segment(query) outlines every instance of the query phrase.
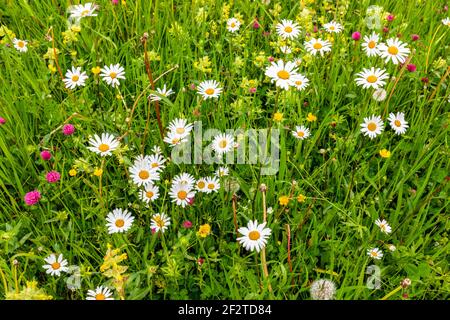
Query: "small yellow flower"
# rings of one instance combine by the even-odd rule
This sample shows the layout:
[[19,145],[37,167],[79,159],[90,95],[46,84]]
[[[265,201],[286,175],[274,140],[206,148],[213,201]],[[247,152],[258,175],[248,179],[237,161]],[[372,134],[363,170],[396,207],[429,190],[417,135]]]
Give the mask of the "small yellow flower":
[[77,172],[75,169],[71,169],[69,172],[69,175],[73,177],[76,176]]
[[381,149],[379,153],[382,158],[389,158],[391,156],[391,152],[386,149]]
[[122,100],[123,98],[121,94],[117,94],[116,96],[117,100]]
[[197,233],[197,235],[203,238],[206,238],[211,232],[211,228],[209,224],[203,224],[205,225],[201,225]]
[[297,201],[301,203],[305,202],[306,198],[306,196],[302,194],[299,194],[297,197]]
[[91,71],[94,75],[98,75],[101,71],[101,68],[98,66],[94,67],[91,69]]
[[273,120],[277,122],[281,122],[283,119],[283,114],[279,112],[276,112],[273,116]]
[[288,196],[282,196],[280,197],[279,198],[279,204],[283,206],[284,206],[288,205],[289,201],[290,200]]
[[95,168],[93,175],[94,173],[94,175],[99,177],[103,174],[103,170],[100,168]]
[[306,120],[309,122],[313,122],[317,121],[317,116],[313,115],[312,113],[308,113]]
[[71,52],[70,50],[70,55],[74,57],[77,55],[77,51],[73,50]]
[[77,25],[72,25],[70,29],[72,31],[78,33],[81,31],[81,27]]
[[55,73],[57,70],[57,69],[54,65],[50,64],[48,65],[48,69],[49,69],[51,73]]

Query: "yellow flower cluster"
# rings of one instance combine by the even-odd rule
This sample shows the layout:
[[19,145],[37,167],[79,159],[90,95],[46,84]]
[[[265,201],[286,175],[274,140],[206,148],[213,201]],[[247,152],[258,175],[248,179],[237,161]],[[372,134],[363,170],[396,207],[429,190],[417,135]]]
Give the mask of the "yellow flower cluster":
[[199,61],[194,62],[194,68],[204,73],[210,73],[212,72],[212,68],[210,68],[211,64],[212,64],[208,56],[206,56],[201,58],[200,57]]

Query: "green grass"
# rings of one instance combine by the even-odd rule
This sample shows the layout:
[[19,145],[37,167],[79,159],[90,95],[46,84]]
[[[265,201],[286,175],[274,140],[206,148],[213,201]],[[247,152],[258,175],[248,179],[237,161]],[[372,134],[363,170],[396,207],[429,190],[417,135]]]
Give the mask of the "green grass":
[[[364,21],[365,11],[372,1],[340,1],[339,11],[329,0],[307,5],[315,11],[313,22],[337,20],[345,26],[343,33],[335,36],[331,54],[310,59],[304,57],[305,24],[300,38],[292,43],[295,53],[285,55],[277,52],[275,23],[281,19],[297,19],[302,9],[299,1],[272,1],[268,6],[259,1],[234,1],[230,8],[230,17],[240,12],[244,22],[236,35],[227,32],[222,15],[223,1],[163,1],[129,0],[116,6],[105,0],[99,1],[98,17],[83,18],[77,43],[63,44],[69,1],[1,1],[0,22],[19,38],[30,41],[27,54],[0,44],[0,116],[8,121],[0,127],[0,297],[34,279],[54,299],[85,299],[87,290],[103,284],[112,287],[112,281],[99,272],[109,243],[127,253],[128,279],[125,290],[125,299],[310,299],[309,288],[313,279],[326,278],[337,282],[336,299],[379,299],[398,287],[403,278],[411,278],[412,285],[389,298],[398,299],[407,292],[410,299],[448,299],[450,295],[448,195],[449,150],[448,145],[449,102],[448,77],[438,86],[448,67],[450,29],[440,22],[448,15],[441,11],[446,1],[376,1],[395,17],[383,39],[399,35],[415,52],[411,61],[417,66],[417,72],[404,72],[397,84],[389,80],[385,88],[392,98],[379,103],[353,81],[356,73],[373,66],[385,68],[390,75],[399,77],[400,68],[379,58],[368,58],[351,37],[352,32],[371,33]],[[194,206],[184,209],[169,202],[170,179],[184,170],[197,177],[212,174],[218,165],[168,165],[161,177],[159,199],[148,208],[138,198],[138,189],[127,178],[127,170],[134,157],[158,144],[168,158],[171,149],[160,138],[153,104],[146,104],[149,89],[137,104],[128,134],[122,142],[129,149],[106,159],[100,188],[99,178],[80,169],[74,178],[67,173],[81,160],[91,169],[101,166],[101,158],[87,149],[89,134],[109,132],[121,137],[128,129],[127,119],[138,96],[149,86],[141,37],[148,31],[148,51],[155,51],[160,59],[150,61],[154,79],[174,67],[156,83],[156,88],[165,84],[176,93],[160,103],[163,127],[176,117],[186,117],[190,122],[202,120],[203,129],[276,128],[281,130],[280,172],[273,176],[259,176],[260,165],[229,165],[231,177],[239,182],[237,213],[239,227],[252,218],[262,222],[263,206],[259,183],[267,184],[267,206],[274,208],[267,221],[272,233],[266,248],[269,278],[264,280],[260,255],[246,251],[236,241],[233,222],[232,193],[222,188],[218,194],[197,194]],[[311,80],[306,90],[282,92],[264,77],[268,56],[286,59],[305,58],[298,70]],[[63,73],[73,65],[80,66],[90,75],[85,87],[67,91],[57,72],[51,73],[43,56],[52,45],[45,37],[52,26],[59,64]],[[66,288],[67,275],[52,278],[43,271],[44,258],[51,253],[62,253],[69,263],[81,267],[81,288],[72,292]],[[136,218],[133,228],[125,234],[108,235],[104,217],[115,207],[128,208]],[[116,90],[95,79],[90,68],[118,62],[125,67],[126,78]],[[217,101],[203,101],[189,85],[208,79],[218,80],[224,90]],[[384,114],[385,131],[373,141],[358,131],[364,117]],[[396,136],[387,124],[386,104],[389,112],[404,112],[410,127],[404,135]],[[150,234],[150,219],[153,212],[166,212],[173,221],[163,236]],[[367,289],[367,267],[373,263],[381,267],[381,289]],[[293,138],[289,129],[302,124],[310,128],[312,137],[301,142]],[[23,200],[25,193],[38,188],[44,196],[37,206],[27,207]],[[75,112],[80,115],[69,120],[77,127],[74,135],[66,138],[58,129]],[[383,235],[374,223],[377,218],[387,219],[394,232]],[[47,184],[44,173],[55,169],[63,176],[57,185]],[[244,77],[259,81],[255,95],[240,86]],[[383,250],[384,259],[373,262],[365,252],[375,246]],[[201,72],[193,64],[208,55],[212,72]],[[210,223],[213,233],[204,239],[195,235],[200,225]],[[289,265],[286,225],[290,226],[292,272]],[[53,158],[45,163],[38,154],[45,149],[52,150]],[[292,194],[288,207],[280,207],[278,197]],[[260,51],[266,56],[262,68],[253,63]],[[282,123],[273,122],[273,110],[284,113]],[[389,159],[380,158],[379,151],[385,148],[393,153]],[[185,218],[193,222],[192,230],[180,227]],[[319,117],[315,123],[305,121],[309,112]],[[257,30],[251,27],[256,16],[263,27]],[[203,22],[197,15],[202,7],[207,15]],[[301,193],[307,197],[302,204],[295,199]],[[272,10],[278,2],[282,9],[278,15]],[[390,253],[386,245],[393,244],[398,250]],[[411,34],[419,34],[420,41],[411,41]],[[199,267],[197,260],[201,256],[206,262]],[[176,22],[181,29],[171,33]],[[425,87],[420,78],[430,78]],[[270,36],[262,36],[262,30],[271,32]]]

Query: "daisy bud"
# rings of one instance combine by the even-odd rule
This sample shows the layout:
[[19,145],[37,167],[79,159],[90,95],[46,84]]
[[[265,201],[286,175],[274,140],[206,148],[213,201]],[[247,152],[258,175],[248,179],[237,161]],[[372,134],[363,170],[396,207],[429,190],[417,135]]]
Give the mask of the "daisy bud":
[[71,135],[75,132],[75,128],[74,125],[70,124],[65,124],[62,129],[63,134],[67,136],[67,135]]
[[26,205],[30,206],[36,204],[41,199],[41,195],[39,191],[35,190],[30,192],[29,192],[24,196],[24,200],[26,204]]
[[0,118],[0,125],[2,125],[6,123],[6,119],[5,119],[1,117]]
[[419,35],[415,34],[412,34],[411,37],[412,41],[416,41],[420,39]]
[[361,36],[361,33],[359,32],[354,32],[352,35],[352,39],[356,41],[360,40]]
[[17,266],[19,263],[20,262],[16,259],[13,260],[13,265]]
[[41,152],[40,155],[43,160],[46,161],[50,160],[52,156],[50,152],[46,150],[45,150]]
[[185,221],[184,221],[182,225],[183,227],[184,228],[188,229],[192,227],[192,222],[188,220],[187,220]]
[[402,288],[406,288],[410,286],[411,284],[411,280],[409,278],[405,278],[405,279],[401,281],[401,284]]
[[314,300],[332,300],[334,297],[336,291],[336,287],[333,281],[322,279],[320,279],[313,282],[310,289],[311,297]]
[[416,70],[417,69],[415,64],[408,64],[407,66],[407,70],[410,72],[415,72]]
[[384,32],[382,33],[388,33],[389,31],[390,30],[386,27],[383,27],[382,31]]
[[51,183],[55,183],[59,181],[60,179],[60,174],[56,171],[51,171],[47,173],[46,178],[47,182]]

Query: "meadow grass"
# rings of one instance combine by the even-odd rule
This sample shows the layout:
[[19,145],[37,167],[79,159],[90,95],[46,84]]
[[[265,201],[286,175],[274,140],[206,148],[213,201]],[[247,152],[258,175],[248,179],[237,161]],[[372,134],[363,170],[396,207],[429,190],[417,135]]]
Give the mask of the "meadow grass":
[[[448,77],[441,82],[449,66],[450,27],[443,25],[445,1],[377,1],[377,5],[396,16],[393,22],[381,21],[389,30],[382,39],[398,36],[413,50],[411,62],[418,67],[413,73],[377,58],[368,58],[351,37],[352,32],[371,33],[364,20],[367,9],[374,1],[270,1],[160,1],[156,0],[98,1],[98,16],[83,18],[76,42],[64,43],[62,32],[67,31],[67,7],[77,1],[40,1],[10,0],[0,2],[0,24],[29,42],[29,50],[24,54],[5,44],[11,41],[6,34],[0,47],[0,116],[7,120],[0,128],[0,262],[1,274],[0,297],[23,288],[26,281],[37,280],[38,286],[55,299],[85,299],[87,290],[103,284],[114,288],[114,283],[100,271],[109,244],[128,256],[119,264],[127,266],[124,299],[309,299],[311,282],[322,277],[336,282],[336,299],[380,299],[398,287],[403,279],[410,278],[413,284],[388,298],[400,300],[405,292],[410,299],[447,299],[450,295],[448,193],[449,150],[448,145],[449,102]],[[128,169],[134,157],[159,144],[167,158],[171,148],[162,142],[153,104],[145,98],[151,93],[141,37],[148,32],[147,48],[153,78],[163,75],[155,84],[158,89],[165,84],[176,93],[160,102],[162,127],[179,117],[202,122],[203,129],[280,128],[280,170],[273,176],[260,175],[260,165],[230,165],[230,176],[222,178],[222,189],[216,194],[197,194],[194,205],[182,208],[169,201],[170,180],[182,171],[198,177],[214,173],[218,166],[168,163],[159,183],[161,197],[148,207],[138,198],[138,189],[129,179]],[[233,215],[233,192],[224,187],[229,181],[240,184],[235,199],[238,226],[245,226],[250,219],[263,220],[261,182],[267,186],[268,226],[273,230],[266,247],[268,278],[264,278],[260,254],[248,252],[237,243]],[[264,75],[269,56],[285,59],[302,58],[299,70],[311,80],[305,91],[279,90]],[[306,30],[334,19],[344,25],[344,32],[333,36],[332,51],[323,57],[306,55],[303,45]],[[305,7],[316,10],[309,25],[304,25],[301,37],[291,42],[293,54],[281,54],[274,26],[280,19],[300,19]],[[386,119],[389,112],[403,112],[410,126],[404,135],[395,135],[387,124],[383,133],[371,140],[359,130],[364,118],[376,113]],[[385,86],[388,96],[382,103],[372,99],[372,91],[356,86],[354,74],[373,66],[384,67],[393,78]],[[51,253],[62,253],[71,265],[79,266],[80,289],[67,290],[66,275],[54,278],[43,271],[44,258]],[[52,72],[43,54],[55,46],[59,51],[57,62],[63,74],[75,64],[90,75],[85,87],[66,90],[55,64]],[[121,144],[128,146],[112,157],[102,158],[86,149],[89,135],[105,132],[124,137]],[[136,218],[131,230],[123,234],[108,234],[104,217],[115,207],[128,208]],[[92,67],[119,63],[125,67],[126,79],[115,89],[90,73]],[[190,85],[209,79],[218,80],[224,89],[218,100],[203,100]],[[168,231],[152,235],[150,228],[151,213],[164,211],[173,219]],[[367,268],[374,263],[381,269],[379,290],[367,288]],[[226,31],[226,19],[240,13],[243,23],[236,35]],[[292,137],[290,130],[300,124],[310,127],[311,137],[301,141]],[[36,206],[26,206],[22,197],[36,188],[43,194]],[[377,218],[385,218],[394,229],[385,236],[374,223]],[[61,180],[55,184],[46,183],[44,174],[51,170],[61,172]],[[68,121],[77,127],[73,136],[64,136],[59,127]],[[373,246],[382,249],[385,257],[375,261],[366,254]],[[211,234],[204,239],[196,234],[201,224],[211,224]],[[201,70],[195,65],[207,55],[211,70]],[[42,150],[51,150],[54,158],[44,162],[39,155]],[[250,93],[244,79],[257,81],[256,92]],[[281,122],[272,121],[274,110],[284,114]],[[280,205],[279,198],[284,195],[291,197],[288,206]],[[379,157],[381,148],[391,151],[390,158]],[[317,122],[306,122],[308,112],[317,116]],[[91,174],[94,168],[104,168],[101,177]],[[194,224],[189,230],[181,226],[186,219]],[[419,41],[411,41],[412,33],[420,35]],[[256,16],[261,28],[252,28]],[[299,194],[307,196],[303,202],[296,201]],[[76,166],[77,176],[67,173]],[[395,252],[387,250],[389,244],[395,245]],[[259,66],[257,55],[264,57]],[[128,121],[134,105],[133,118]]]

